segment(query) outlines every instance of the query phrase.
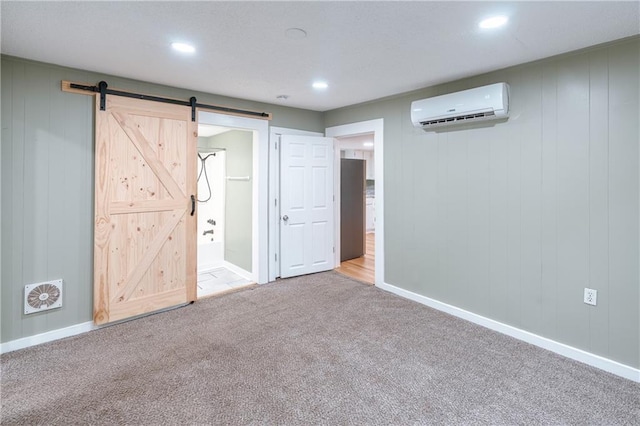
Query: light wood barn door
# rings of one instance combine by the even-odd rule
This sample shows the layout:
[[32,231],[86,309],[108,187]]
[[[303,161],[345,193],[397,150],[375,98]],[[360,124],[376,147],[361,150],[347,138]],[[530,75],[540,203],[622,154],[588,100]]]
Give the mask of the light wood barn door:
[[99,96],[96,97],[94,268],[94,323],[103,324],[193,301],[196,297],[196,217],[192,210],[191,196],[196,194],[196,158],[197,130],[196,123],[191,121],[191,111],[188,107],[107,95],[105,112],[99,109]]

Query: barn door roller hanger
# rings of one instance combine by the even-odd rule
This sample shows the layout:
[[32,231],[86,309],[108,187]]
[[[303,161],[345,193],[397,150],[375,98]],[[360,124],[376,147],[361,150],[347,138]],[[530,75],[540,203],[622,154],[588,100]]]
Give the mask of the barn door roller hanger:
[[192,112],[192,121],[196,122],[196,108],[206,109],[234,115],[240,115],[271,120],[271,114],[265,112],[261,112],[231,108],[222,106],[197,103],[196,97],[192,97],[187,101],[130,92],[118,90],[110,89],[105,81],[101,81],[95,86],[72,82],[62,81],[62,89],[65,91],[71,91],[76,92],[81,91],[100,94],[100,110],[104,111],[106,107],[106,95],[112,95],[138,99],[184,106],[190,107]]

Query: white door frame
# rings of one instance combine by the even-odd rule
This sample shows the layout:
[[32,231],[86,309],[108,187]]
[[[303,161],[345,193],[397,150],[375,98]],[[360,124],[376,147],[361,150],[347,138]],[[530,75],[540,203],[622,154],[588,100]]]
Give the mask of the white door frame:
[[[374,164],[375,186],[375,210],[376,216],[375,239],[375,285],[384,285],[384,174],[383,159],[384,119],[375,119],[366,121],[342,125],[326,128],[325,135],[332,138],[352,136],[374,132]],[[335,206],[335,218],[334,222],[335,230],[335,264],[340,266],[340,149],[336,149],[336,155],[334,191],[336,199]]]
[[268,190],[269,175],[268,171],[269,161],[269,125],[267,120],[214,113],[200,110],[198,114],[198,123],[249,130],[253,132],[253,145],[252,214],[252,280],[260,285],[268,282],[268,231],[269,227],[268,216]]
[[279,251],[280,243],[280,207],[279,203],[280,193],[280,150],[279,139],[281,135],[324,136],[322,133],[295,129],[271,126],[270,128],[269,149],[269,197],[268,201],[269,207],[269,253],[268,257],[269,263],[268,281],[273,281],[280,276],[280,255]]

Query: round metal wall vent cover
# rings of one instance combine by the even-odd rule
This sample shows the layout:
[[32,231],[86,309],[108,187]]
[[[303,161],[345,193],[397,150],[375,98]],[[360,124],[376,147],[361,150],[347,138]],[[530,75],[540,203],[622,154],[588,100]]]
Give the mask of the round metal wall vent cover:
[[56,280],[56,281],[33,284],[25,286],[25,314],[37,312],[55,308],[62,306],[62,280]]

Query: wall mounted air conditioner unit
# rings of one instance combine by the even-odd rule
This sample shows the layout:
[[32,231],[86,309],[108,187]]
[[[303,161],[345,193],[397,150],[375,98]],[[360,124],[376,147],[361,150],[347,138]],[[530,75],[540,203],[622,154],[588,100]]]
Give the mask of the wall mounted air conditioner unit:
[[478,122],[484,120],[491,120],[507,118],[509,111],[509,85],[505,83],[497,83],[489,85],[412,102],[411,107],[411,118],[413,125],[427,131],[440,129],[446,126],[457,126],[462,124]]

